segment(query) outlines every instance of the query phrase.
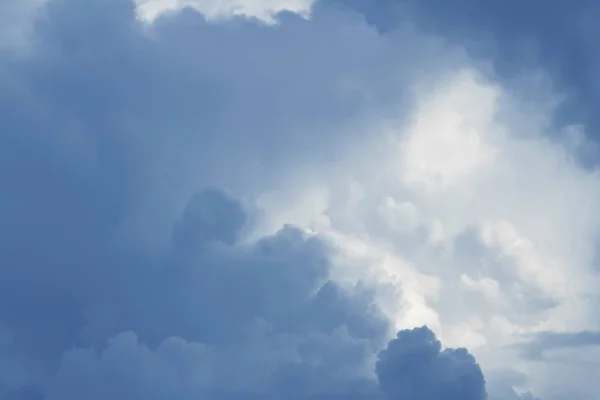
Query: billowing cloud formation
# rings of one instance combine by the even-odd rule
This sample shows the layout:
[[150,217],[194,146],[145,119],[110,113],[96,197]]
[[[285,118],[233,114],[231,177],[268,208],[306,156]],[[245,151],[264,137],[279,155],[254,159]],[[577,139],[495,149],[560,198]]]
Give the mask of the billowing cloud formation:
[[[237,398],[398,399],[446,400],[444,396],[499,400],[530,399],[529,389],[547,400],[594,399],[598,383],[590,374],[595,355],[560,358],[561,363],[537,362],[513,350],[523,334],[598,330],[597,232],[600,227],[600,181],[594,171],[581,165],[580,155],[592,148],[585,126],[556,124],[561,99],[551,73],[537,63],[509,78],[489,67],[499,60],[469,56],[471,49],[435,24],[442,36],[423,33],[421,13],[411,8],[400,15],[385,11],[385,1],[363,9],[358,2],[320,1],[311,6],[276,2],[258,12],[266,2],[190,3],[149,23],[139,19],[140,5],[128,0],[96,1],[51,0],[43,8],[17,9],[24,40],[3,48],[0,54],[0,221],[0,305],[0,350],[0,393],[9,399]],[[391,24],[384,30],[374,16],[384,13]]]
[[[64,299],[62,304],[52,304],[52,297],[45,298],[46,312],[82,322],[70,326],[63,320],[54,335],[26,338],[32,334],[26,324],[42,323],[38,310],[22,317],[21,326],[11,326],[15,339],[13,346],[23,349],[26,369],[47,369],[39,382],[46,399],[129,399],[140,398],[157,399],[210,397],[227,399],[268,398],[372,399],[381,397],[377,380],[372,378],[371,357],[387,337],[388,323],[373,304],[371,292],[361,287],[345,289],[328,280],[327,246],[323,241],[289,227],[250,246],[236,245],[235,236],[244,223],[244,214],[236,203],[214,190],[201,191],[189,204],[173,236],[173,244],[162,265],[147,265],[141,260],[129,258],[121,265],[104,264],[100,267],[113,275],[107,282],[93,281],[97,294],[87,297],[78,287],[66,285],[60,293]],[[376,371],[386,399],[400,399],[398,379],[407,379],[406,385],[417,398],[438,399],[442,390],[477,391],[470,399],[484,399],[484,379],[475,361],[465,350],[447,350],[442,353],[433,333],[426,328],[400,333],[381,354]],[[61,351],[63,356],[40,359],[40,355]],[[81,345],[70,349],[66,341],[70,336]],[[463,378],[465,373],[472,376],[466,388]],[[438,392],[429,389],[439,380]],[[416,368],[407,375],[410,365]],[[420,381],[428,384],[414,387]]]
[[[126,399],[141,398],[194,398],[206,396],[213,398],[274,398],[319,395],[349,396],[356,388],[369,390],[367,360],[372,351],[385,338],[387,322],[371,305],[369,293],[358,288],[347,291],[328,281],[326,247],[318,238],[311,238],[291,227],[254,245],[237,247],[230,241],[244,220],[238,204],[209,189],[192,200],[175,232],[172,247],[164,265],[156,267],[142,266],[130,282],[121,279],[122,292],[115,291],[103,302],[90,307],[90,323],[83,328],[90,343],[100,347],[69,350],[63,356],[56,379],[49,384],[47,395],[48,399],[105,398]],[[217,219],[221,223],[214,230]],[[101,342],[108,337],[105,347]]]
[[413,330],[399,332],[396,339],[392,340],[381,354],[376,367],[379,380],[383,390],[389,398],[396,399],[448,399],[457,398],[473,400],[486,398],[484,378],[473,357],[464,349],[447,349],[441,352],[441,344],[429,329],[423,327]]

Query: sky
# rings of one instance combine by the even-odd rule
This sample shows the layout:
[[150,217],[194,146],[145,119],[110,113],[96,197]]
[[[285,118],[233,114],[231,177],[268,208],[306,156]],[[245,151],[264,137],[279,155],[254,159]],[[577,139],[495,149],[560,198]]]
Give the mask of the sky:
[[600,186],[598,141],[600,94],[599,3],[583,0],[201,0],[0,0],[0,400],[194,400],[595,400],[600,387],[595,371],[600,367]]

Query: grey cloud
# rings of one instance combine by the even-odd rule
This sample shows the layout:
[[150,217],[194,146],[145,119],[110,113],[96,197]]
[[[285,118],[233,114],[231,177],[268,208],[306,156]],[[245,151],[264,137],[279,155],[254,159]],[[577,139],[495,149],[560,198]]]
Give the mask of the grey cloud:
[[[243,223],[238,205],[216,191],[209,190],[192,199],[193,210],[202,209],[203,213],[184,212],[179,226],[184,226],[174,238],[172,249],[165,260],[168,264],[157,266],[119,265],[130,270],[118,275],[118,284],[99,287],[94,299],[77,298],[78,307],[87,308],[86,323],[68,334],[78,338],[81,344],[74,349],[64,346],[57,368],[57,375],[42,385],[47,399],[106,398],[122,399],[143,398],[155,399],[208,397],[225,399],[258,398],[372,399],[381,396],[395,400],[404,389],[421,399],[437,399],[443,394],[479,399],[485,391],[483,376],[474,359],[463,349],[441,351],[441,345],[427,328],[401,332],[381,353],[376,368],[380,389],[368,370],[373,353],[387,336],[388,324],[375,307],[369,293],[358,289],[348,291],[327,280],[326,244],[291,227],[252,246],[228,245],[219,239],[231,237],[219,233],[205,235],[214,215],[220,215],[224,226],[239,230]],[[67,312],[62,304],[49,313]],[[33,313],[30,318],[36,321],[40,317]],[[56,346],[60,344],[51,341],[45,345]],[[71,288],[71,297],[78,288]]]
[[588,331],[582,331],[580,332],[570,332],[566,333],[550,332],[542,332],[534,335],[523,343],[516,345],[525,357],[536,360],[544,359],[544,353],[548,351],[572,348],[600,346],[600,332]]
[[483,400],[487,398],[483,373],[473,357],[464,349],[448,349],[442,350],[441,344],[427,327],[422,327],[411,330],[399,332],[396,339],[392,340],[380,354],[376,369],[382,390],[389,399],[413,399],[417,400],[436,399],[450,399]]
[[[597,72],[600,59],[600,53],[594,43],[598,33],[598,25],[593,22],[600,14],[600,8],[597,2],[592,0],[565,1],[557,0],[533,0],[525,3],[515,0],[494,0],[483,2],[476,0],[462,0],[450,2],[439,0],[409,1],[383,0],[376,3],[363,0],[333,0],[363,14],[368,21],[384,33],[390,33],[406,20],[416,22],[425,30],[441,35],[451,41],[465,46],[474,57],[492,61],[496,72],[509,83],[519,85],[518,77],[528,68],[540,68],[552,77],[552,81],[559,90],[567,95],[567,100],[557,115],[557,123],[588,123],[596,131],[600,121],[595,110],[600,101],[600,77]],[[597,156],[583,151],[581,161],[597,163]]]
[[[148,33],[134,18],[133,4],[129,1],[83,2],[53,0],[36,28],[37,36],[29,57],[3,56],[0,68],[2,139],[2,169],[8,192],[27,194],[27,204],[14,198],[3,211],[11,225],[30,207],[46,207],[47,226],[79,212],[74,221],[81,225],[94,223],[104,233],[118,224],[125,239],[154,245],[168,240],[169,226],[192,194],[205,185],[229,186],[244,194],[255,192],[304,160],[327,160],[343,141],[350,139],[348,130],[328,129],[369,109],[382,112],[403,102],[401,90],[390,91],[390,84],[404,64],[393,50],[394,44],[383,40],[357,16],[333,9],[322,11],[310,23],[297,16],[284,16],[280,27],[268,28],[238,19],[222,25],[207,24],[200,15],[190,11],[162,20]],[[67,208],[56,196],[71,192],[74,200]],[[369,92],[343,88],[349,82],[360,82]],[[45,185],[24,185],[27,180],[43,181]],[[86,191],[75,191],[75,185],[86,185]],[[36,203],[42,196],[47,202],[42,206]],[[98,201],[108,194],[110,202]],[[93,205],[95,212],[84,208]]]
[[[8,399],[184,399],[202,396],[213,399],[395,399],[403,389],[398,382],[413,386],[407,391],[428,400],[448,394],[482,398],[484,383],[480,369],[466,350],[443,350],[427,328],[401,333],[383,351],[374,372],[375,358],[390,334],[390,323],[375,305],[372,286],[342,287],[328,279],[332,249],[323,238],[310,236],[291,226],[251,244],[240,241],[244,229],[253,223],[254,214],[233,199],[267,186],[271,179],[302,160],[326,159],[348,133],[324,129],[370,108],[381,110],[402,104],[403,96],[389,90],[391,78],[417,48],[396,56],[393,43],[383,39],[357,16],[332,6],[318,8],[311,23],[287,14],[279,27],[265,28],[240,19],[214,26],[192,11],[160,20],[150,33],[135,21],[132,2],[52,0],[35,29],[36,37],[27,56],[0,54],[0,220],[0,305],[0,327],[7,339],[0,342],[0,357],[11,366],[0,373],[0,395]],[[341,90],[345,79],[369,86],[369,95]],[[419,384],[426,378],[434,383],[431,387]]]
[[[213,189],[196,196],[178,224],[171,249],[158,264],[146,263],[143,258],[134,256],[119,258],[97,265],[93,282],[80,282],[67,274],[61,277],[62,287],[54,287],[50,280],[39,297],[16,322],[4,318],[32,366],[46,364],[48,376],[40,382],[49,399],[90,398],[191,398],[201,393],[223,392],[224,399],[229,391],[274,397],[305,388],[296,381],[304,378],[307,390],[319,390],[325,393],[344,392],[345,381],[354,388],[362,375],[367,376],[368,358],[387,336],[389,323],[374,306],[370,293],[360,289],[348,291],[327,280],[328,261],[326,244],[291,227],[250,247],[224,243],[244,225],[239,205]],[[231,231],[209,230],[217,215],[223,227],[229,227]],[[196,369],[210,371],[205,380],[197,383]],[[18,293],[4,293],[14,306]],[[59,371],[56,379],[51,378],[56,367]],[[13,311],[23,313],[23,308],[13,307]],[[57,330],[44,329],[59,324]],[[15,278],[5,274],[9,283]]]

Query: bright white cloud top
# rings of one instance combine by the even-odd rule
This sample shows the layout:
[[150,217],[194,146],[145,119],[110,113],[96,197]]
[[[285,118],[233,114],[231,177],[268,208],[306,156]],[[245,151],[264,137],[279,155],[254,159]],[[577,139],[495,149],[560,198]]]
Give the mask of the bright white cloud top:
[[238,16],[242,16],[257,19],[267,23],[274,23],[277,15],[282,12],[289,12],[309,16],[313,0],[136,0],[137,11],[140,18],[145,21],[151,22],[162,15],[166,14],[175,13],[186,8],[194,9],[203,14],[209,20],[227,19]]

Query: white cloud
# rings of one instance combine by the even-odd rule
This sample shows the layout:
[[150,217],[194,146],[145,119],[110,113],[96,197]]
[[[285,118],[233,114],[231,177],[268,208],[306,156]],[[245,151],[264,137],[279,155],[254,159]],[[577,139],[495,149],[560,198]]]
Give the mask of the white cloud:
[[209,20],[213,20],[228,19],[235,16],[241,16],[257,19],[267,23],[274,23],[277,14],[286,11],[308,16],[314,0],[135,0],[137,8],[138,15],[142,20],[151,22],[165,13],[176,12],[186,8],[194,9],[202,14]]
[[[213,140],[220,144],[204,152],[195,149],[201,144],[179,137],[151,144],[144,179],[150,181],[138,195],[142,204],[134,204],[133,229],[126,230],[128,238],[142,232],[162,237],[163,216],[165,237],[170,237],[171,207],[177,215],[180,201],[206,183],[201,171],[219,171],[227,178],[214,177],[218,185],[226,181],[236,194],[259,191],[255,205],[266,213],[256,235],[272,232],[286,223],[294,223],[328,238],[338,249],[333,276],[341,282],[363,279],[387,284],[378,294],[379,303],[400,329],[426,324],[437,332],[447,346],[469,346],[487,368],[517,367],[526,372],[537,372],[537,367],[519,361],[502,347],[524,332],[552,329],[560,331],[598,328],[589,297],[598,283],[592,270],[596,233],[600,225],[600,182],[595,174],[574,162],[573,152],[586,146],[581,129],[568,129],[564,141],[548,140],[555,97],[535,75],[524,77],[521,87],[505,85],[479,73],[459,51],[404,27],[387,38],[376,35],[358,16],[338,16],[286,24],[265,42],[263,32],[230,37],[212,25],[180,47],[165,39],[169,50],[160,56],[170,64],[187,66],[174,74],[195,72],[226,86],[233,99],[225,111],[224,128]],[[211,20],[241,15],[272,23],[277,13],[284,10],[307,14],[312,2],[280,2],[153,1],[137,2],[140,16],[148,21],[165,12],[192,6]],[[162,114],[155,109],[139,118],[152,121],[143,127],[144,139],[158,131],[164,136],[163,119],[174,122],[180,114]],[[415,76],[423,77],[414,83],[412,109],[396,103],[401,88]],[[543,394],[550,377],[561,372],[545,364],[534,385]],[[192,119],[176,127],[195,138],[203,116]],[[166,87],[173,87],[173,77],[159,68],[152,78]],[[275,160],[266,167],[250,165],[254,157]],[[351,99],[348,108],[339,109],[340,97]],[[322,148],[337,151],[333,157],[323,157]],[[348,118],[349,110],[358,110],[356,118]],[[397,115],[387,116],[388,108],[397,109]],[[252,134],[273,127],[265,136]],[[174,98],[159,91],[156,98]],[[198,88],[185,82],[180,87]]]
[[[264,209],[278,209],[279,220],[296,223],[328,235],[341,249],[337,279],[375,279],[397,287],[394,291],[382,292],[380,300],[383,307],[396,321],[398,328],[427,324],[439,334],[444,343],[453,346],[466,346],[473,350],[486,368],[518,368],[531,372],[536,368],[531,364],[518,362],[503,346],[516,341],[520,333],[551,329],[559,331],[598,328],[588,296],[593,293],[598,283],[592,266],[596,233],[600,225],[600,181],[596,173],[577,164],[570,141],[549,140],[553,108],[547,104],[531,103],[531,95],[485,78],[474,69],[458,69],[454,75],[433,85],[416,87],[414,108],[402,122],[373,120],[372,127],[361,147],[363,153],[350,152],[333,166],[318,165],[301,180],[293,180],[294,193],[313,193],[317,186],[321,194],[318,208],[315,199],[298,197],[298,203],[273,202]],[[534,388],[542,395],[550,383],[538,375]]]
[[405,133],[406,137],[402,144],[402,152],[400,158],[402,179],[409,185],[421,185],[430,191],[454,185],[484,168],[494,161],[495,154],[487,136],[493,136],[496,132],[489,131],[489,123],[493,120],[499,89],[490,85],[478,84],[475,80],[475,76],[467,71],[462,71],[455,77],[430,93],[418,99],[419,105]]

